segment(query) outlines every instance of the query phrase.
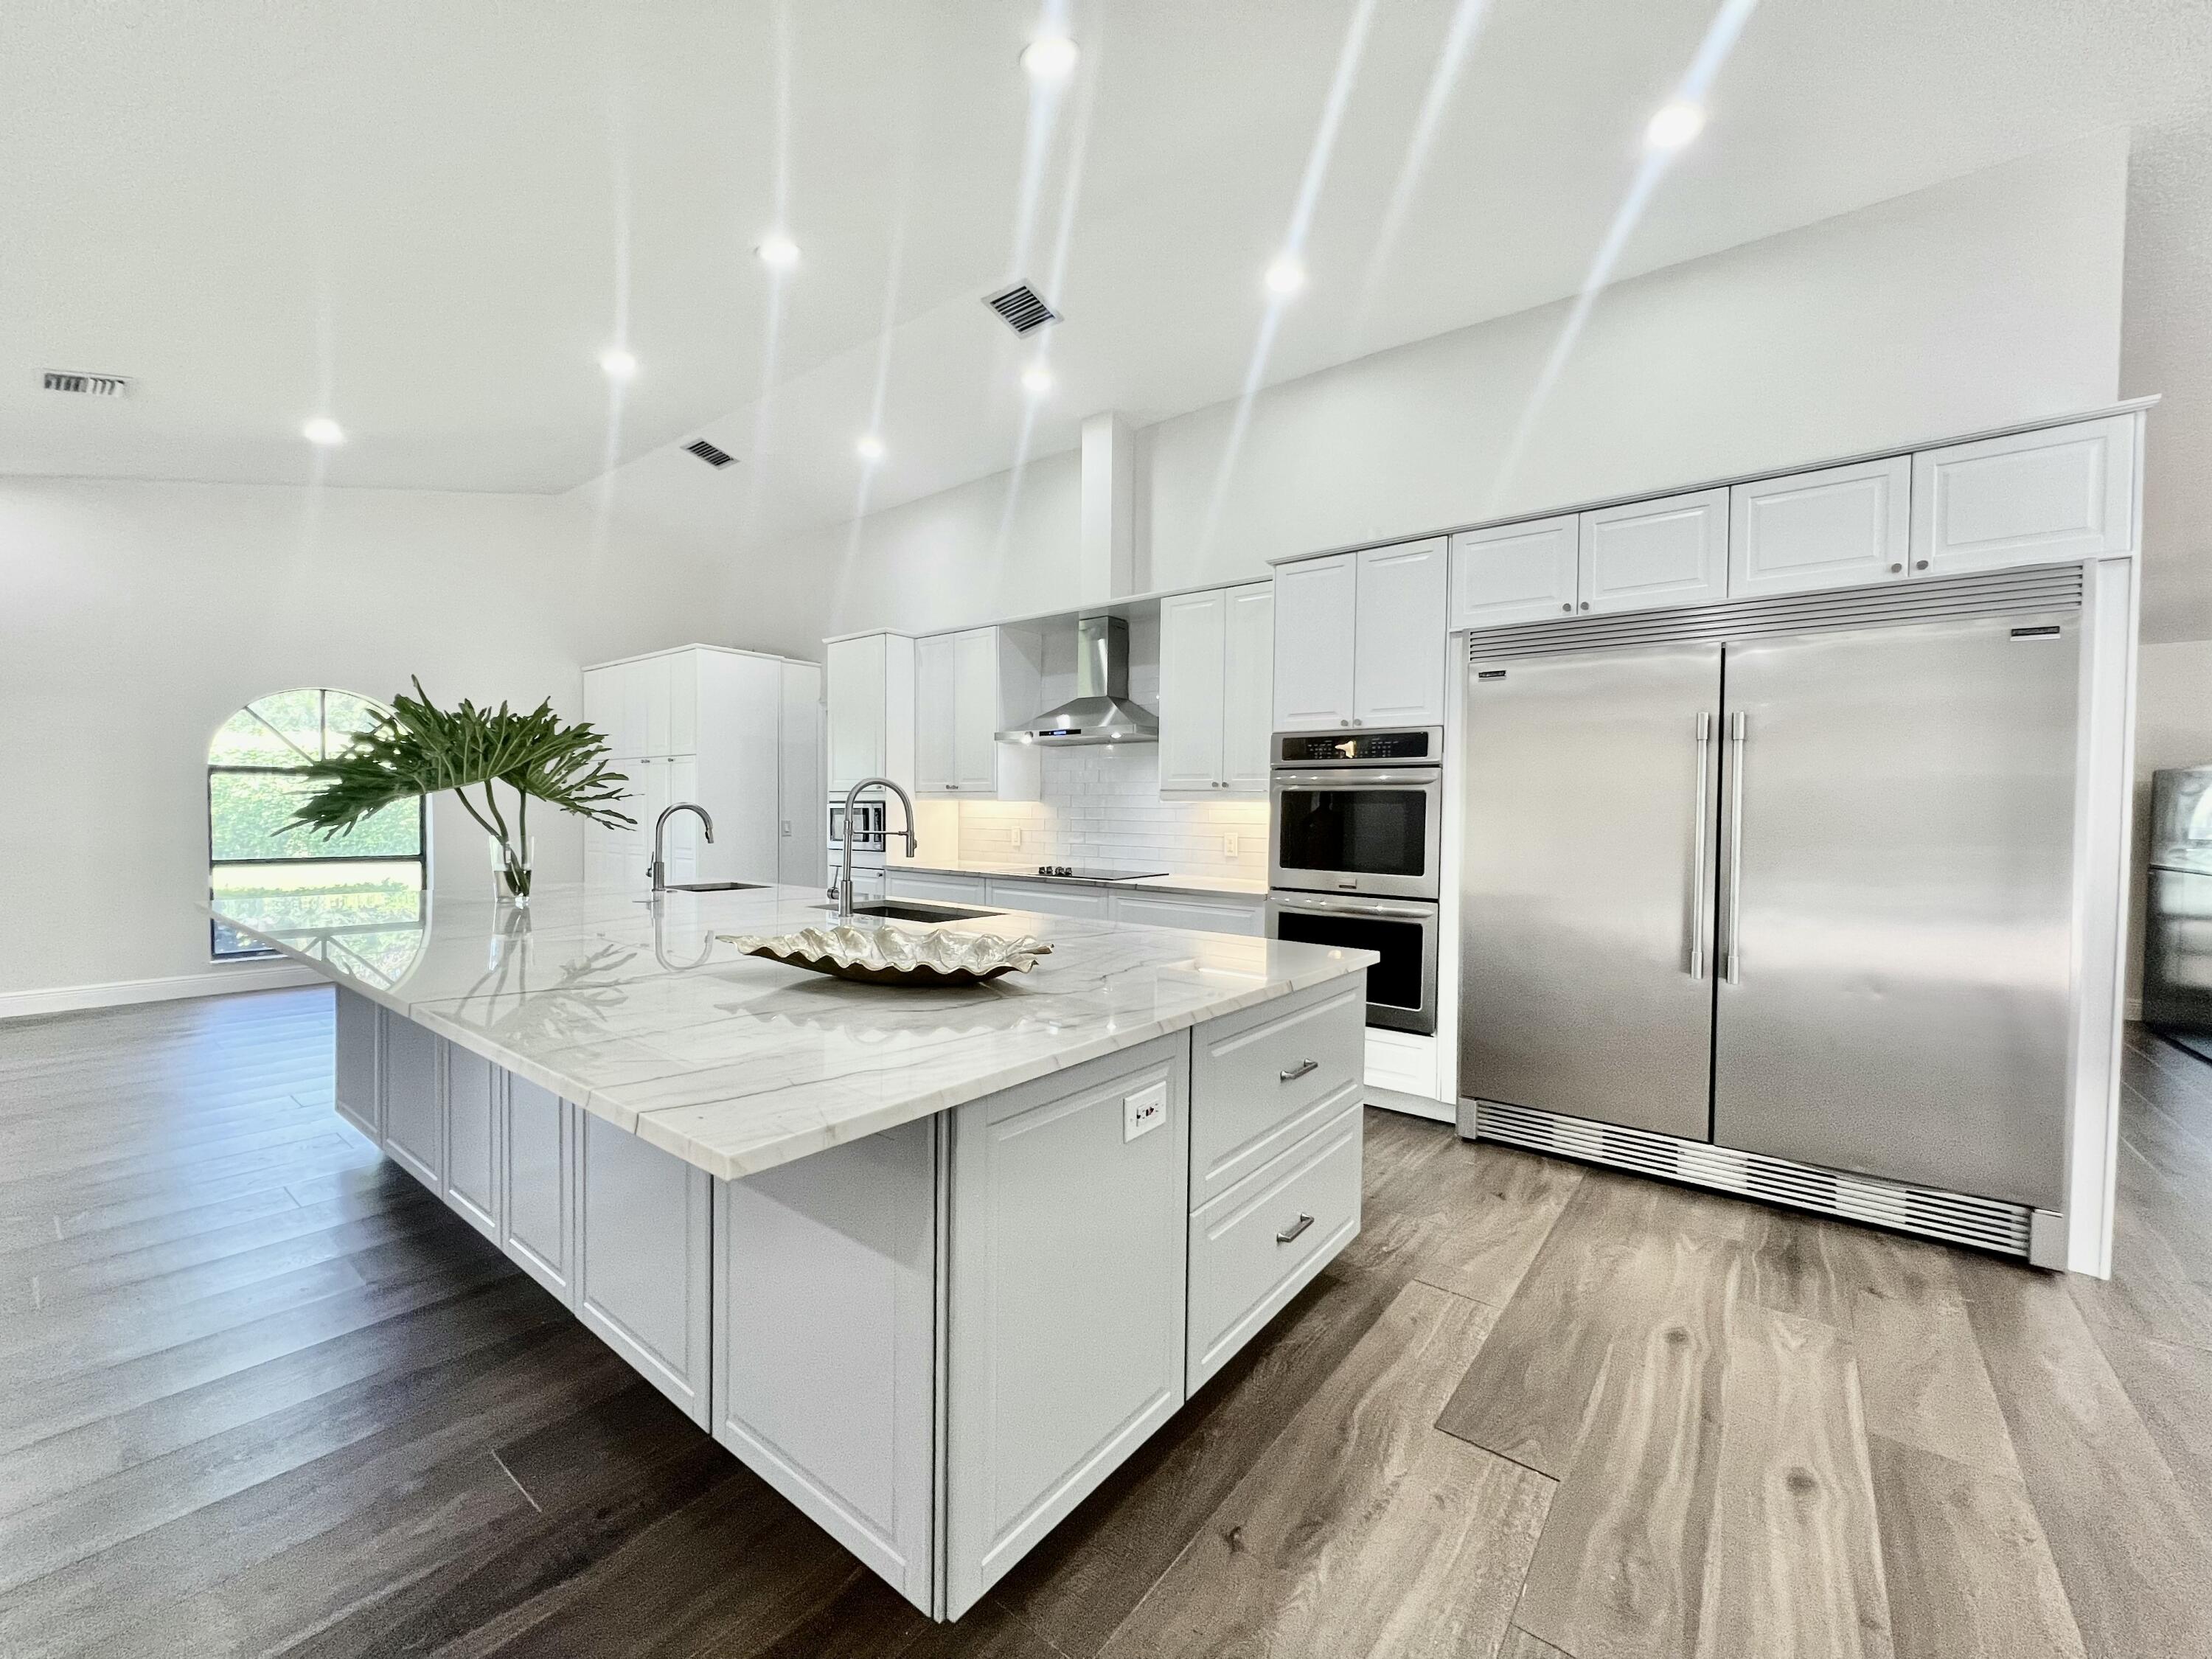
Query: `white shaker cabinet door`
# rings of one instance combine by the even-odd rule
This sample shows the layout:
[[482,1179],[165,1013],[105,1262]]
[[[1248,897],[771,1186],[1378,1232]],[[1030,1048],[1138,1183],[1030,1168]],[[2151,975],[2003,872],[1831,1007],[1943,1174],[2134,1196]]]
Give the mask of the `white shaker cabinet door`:
[[1417,543],[1363,550],[1357,556],[1354,726],[1419,726],[1443,722],[1446,649],[1447,542],[1440,537]]
[[952,637],[953,719],[951,781],[961,793],[986,795],[996,793],[998,786],[998,744],[995,738],[1000,714],[999,631],[994,628],[965,631]]
[[958,718],[956,635],[942,635],[918,638],[915,646],[916,782],[921,792],[951,793],[957,786],[956,733]]
[[1269,793],[1274,638],[1273,626],[1274,590],[1272,583],[1258,583],[1227,589],[1224,623],[1224,657],[1222,698],[1222,787],[1230,793],[1265,797]]
[[1565,515],[1463,532],[1452,538],[1450,562],[1450,627],[1455,629],[1484,628],[1549,619],[1575,612],[1579,577],[1579,523],[1576,514]]
[[2076,425],[2045,429],[1920,453],[1914,457],[1912,574],[1940,576],[2021,564],[2126,553],[2135,546],[2135,450],[2137,416],[2124,415]]
[[575,1237],[574,1212],[575,1108],[544,1088],[518,1075],[508,1074],[504,1092],[504,1125],[500,1152],[504,1164],[500,1241],[501,1251],[566,1306],[574,1308]]
[[434,1193],[441,1191],[442,1121],[441,1041],[422,1027],[385,1010],[381,1061],[386,1152]]
[[447,1205],[487,1237],[498,1243],[501,1179],[500,1133],[502,1115],[499,1088],[505,1074],[484,1058],[447,1042],[444,1175],[441,1195]]
[[[946,1615],[957,1618],[1179,1407],[1184,1395],[1188,1035],[1181,1033],[960,1107],[952,1116],[947,1364]],[[1129,1133],[1132,1114],[1151,1108],[1150,1128]]]
[[1274,579],[1274,727],[1282,731],[1348,728],[1355,714],[1355,612],[1358,576],[1356,555],[1341,554],[1279,566]]
[[702,1427],[710,1426],[709,1377],[711,1179],[705,1171],[594,1115],[579,1113],[576,1313],[585,1324]]
[[337,1111],[370,1139],[380,1144],[383,1137],[380,1071],[380,1008],[366,998],[342,987],[336,989],[335,1052],[335,1102]]
[[1159,785],[1163,791],[1215,790],[1224,781],[1225,630],[1228,594],[1216,590],[1170,597],[1161,605]]
[[1726,594],[1729,490],[1716,489],[1580,514],[1581,573],[1577,614],[1638,611],[1713,602]]
[[841,794],[867,776],[882,775],[885,769],[886,702],[886,639],[881,635],[830,642],[826,648],[828,750],[830,793]]
[[1911,458],[1897,457],[1735,486],[1731,491],[1729,596],[1737,598],[1874,584],[1901,578],[1906,572],[1910,526]]
[[619,754],[623,732],[624,680],[621,665],[586,669],[583,674],[583,718],[605,737],[611,753]]

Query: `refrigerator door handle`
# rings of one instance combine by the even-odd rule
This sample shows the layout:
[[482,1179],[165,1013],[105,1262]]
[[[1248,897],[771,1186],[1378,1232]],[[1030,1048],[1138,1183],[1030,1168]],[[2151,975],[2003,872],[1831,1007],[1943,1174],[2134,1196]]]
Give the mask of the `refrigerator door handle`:
[[1704,937],[1707,904],[1706,878],[1708,861],[1708,792],[1711,732],[1711,714],[1702,710],[1696,716],[1697,770],[1694,809],[1696,827],[1692,887],[1689,916],[1688,976],[1701,981],[1705,975]]
[[1722,966],[1723,979],[1729,984],[1740,983],[1740,929],[1744,763],[1747,733],[1747,714],[1737,710],[1730,714],[1730,815],[1729,837],[1728,933]]

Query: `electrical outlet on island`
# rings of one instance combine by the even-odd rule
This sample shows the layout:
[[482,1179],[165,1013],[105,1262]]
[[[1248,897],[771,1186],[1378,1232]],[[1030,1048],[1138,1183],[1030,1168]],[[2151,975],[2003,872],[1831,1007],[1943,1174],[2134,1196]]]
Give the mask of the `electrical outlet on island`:
[[1124,1134],[1125,1143],[1158,1127],[1165,1121],[1168,1097],[1167,1085],[1160,1081],[1125,1097],[1124,1104],[1125,1121]]

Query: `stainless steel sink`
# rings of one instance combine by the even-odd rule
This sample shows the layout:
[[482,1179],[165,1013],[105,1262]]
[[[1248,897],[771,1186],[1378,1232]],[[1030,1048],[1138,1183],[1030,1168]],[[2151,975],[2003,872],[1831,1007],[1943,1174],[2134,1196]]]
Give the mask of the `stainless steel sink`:
[[[854,915],[920,922],[939,922],[976,918],[1004,914],[995,910],[945,904],[890,901],[856,902],[852,909]],[[835,905],[824,905],[815,908],[835,912]]]

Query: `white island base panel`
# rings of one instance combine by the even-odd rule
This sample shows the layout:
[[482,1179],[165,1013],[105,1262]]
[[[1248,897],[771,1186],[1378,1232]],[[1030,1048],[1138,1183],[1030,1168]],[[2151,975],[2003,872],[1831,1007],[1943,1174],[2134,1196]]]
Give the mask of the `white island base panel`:
[[927,1613],[957,1619],[1219,1369],[1358,1232],[1364,977],[1357,974],[1200,1024],[751,1176],[725,1181],[340,986],[337,1037],[338,1109],[506,1253],[704,1429]]

